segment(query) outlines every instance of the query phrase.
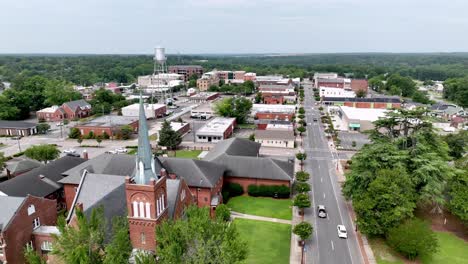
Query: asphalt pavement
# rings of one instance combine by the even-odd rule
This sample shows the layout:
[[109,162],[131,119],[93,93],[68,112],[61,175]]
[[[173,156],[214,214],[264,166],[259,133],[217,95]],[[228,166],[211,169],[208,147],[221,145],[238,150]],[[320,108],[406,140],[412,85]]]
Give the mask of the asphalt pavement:
[[[320,123],[320,113],[314,106],[313,92],[309,85],[305,85],[305,98],[304,107],[306,111],[307,129],[304,148],[307,154],[307,158],[304,169],[312,175],[309,181],[312,188],[311,193],[312,203],[312,207],[305,211],[305,220],[311,223],[314,228],[314,233],[312,239],[307,243],[306,250],[306,263],[328,264],[353,264],[364,263],[359,246],[350,213],[346,203],[341,193],[341,188],[337,180],[336,170],[338,153],[331,150],[328,142],[324,134],[323,128]],[[316,209],[318,204],[326,206],[328,217],[324,219],[316,217]],[[348,234],[348,239],[338,238],[337,225],[344,224]],[[318,122],[313,121],[314,117],[318,118]]]

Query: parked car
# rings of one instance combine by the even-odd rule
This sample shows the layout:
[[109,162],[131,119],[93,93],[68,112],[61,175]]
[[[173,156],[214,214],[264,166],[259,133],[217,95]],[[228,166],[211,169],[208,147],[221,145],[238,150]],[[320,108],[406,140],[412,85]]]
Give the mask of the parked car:
[[63,153],[68,154],[72,153],[76,153],[76,150],[74,149],[67,149],[63,151]]
[[318,216],[321,218],[326,218],[327,216],[326,210],[324,205],[318,205],[317,208],[318,212]]
[[80,157],[80,154],[76,153],[66,153],[66,156],[76,157]]
[[59,122],[55,125],[58,126],[63,126],[63,123],[61,122]]
[[316,122],[319,120],[316,118],[314,118],[313,121]]
[[127,153],[128,150],[125,148],[118,148],[114,150],[116,151],[114,152],[119,153]]
[[341,238],[347,239],[347,233],[346,229],[344,225],[337,225],[338,237]]
[[108,154],[116,154],[118,153],[114,150],[109,150],[104,153]]
[[21,136],[14,136],[10,138],[13,140],[19,140],[23,137]]

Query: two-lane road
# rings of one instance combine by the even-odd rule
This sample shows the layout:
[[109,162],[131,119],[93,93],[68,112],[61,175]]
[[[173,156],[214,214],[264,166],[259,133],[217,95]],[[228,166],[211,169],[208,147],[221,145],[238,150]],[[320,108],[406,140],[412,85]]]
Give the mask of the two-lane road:
[[[314,106],[313,93],[309,85],[305,85],[305,98],[304,107],[306,111],[307,129],[307,134],[305,138],[303,147],[307,154],[307,158],[304,169],[311,174],[311,178],[309,182],[312,188],[312,208],[306,211],[305,220],[311,223],[314,227],[314,233],[311,242],[306,248],[306,257],[307,263],[328,264],[358,264],[363,263],[362,257],[354,230],[354,226],[344,199],[341,194],[341,187],[337,181],[336,168],[336,158],[337,154],[332,152],[321,125],[320,116],[319,112]],[[338,238],[337,225],[344,224],[348,233],[348,239],[342,239]],[[327,218],[317,218],[316,209],[319,204],[325,206],[328,214]]]

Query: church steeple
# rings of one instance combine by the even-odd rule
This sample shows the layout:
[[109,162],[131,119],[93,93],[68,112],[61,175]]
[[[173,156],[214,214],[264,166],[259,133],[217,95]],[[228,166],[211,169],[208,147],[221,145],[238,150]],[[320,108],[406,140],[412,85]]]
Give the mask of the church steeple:
[[155,170],[154,158],[152,154],[151,147],[149,139],[147,123],[146,119],[145,110],[141,93],[140,92],[139,111],[139,126],[138,135],[139,133],[138,142],[138,153],[136,157],[136,171],[134,179],[135,183],[144,185],[149,183],[152,178],[156,179],[157,178]]

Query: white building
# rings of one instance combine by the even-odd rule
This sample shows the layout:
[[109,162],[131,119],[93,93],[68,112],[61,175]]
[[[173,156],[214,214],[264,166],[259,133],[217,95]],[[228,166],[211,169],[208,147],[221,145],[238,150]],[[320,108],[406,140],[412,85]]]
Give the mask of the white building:
[[[171,129],[177,132],[182,136],[183,136],[190,130],[190,126],[189,123],[174,122],[170,122]],[[158,141],[160,137],[160,135],[159,134],[163,124],[162,122],[157,122],[149,131],[149,135],[150,135],[156,134]]]
[[369,130],[375,128],[372,122],[376,121],[380,118],[384,118],[388,111],[387,109],[365,108],[358,108],[343,106],[339,106],[337,113],[341,120],[341,124],[340,128],[343,130],[358,131],[364,131]]
[[139,76],[138,79],[138,85],[141,87],[150,87],[167,86],[172,87],[176,86],[180,84],[183,84],[184,76],[180,74],[170,73],[159,73],[161,74],[153,75]]
[[192,118],[205,119],[209,119],[215,115],[215,111],[213,110],[213,106],[210,104],[200,104],[200,105],[196,107],[191,110],[191,116]]
[[255,114],[259,112],[262,113],[269,113],[267,112],[274,113],[295,113],[296,109],[296,105],[291,105],[271,104],[253,104],[251,111],[253,116],[255,116]]
[[[147,118],[151,118],[160,117],[164,116],[166,112],[166,105],[162,104],[144,104],[145,114]],[[139,105],[140,104],[136,103],[122,108],[121,110],[122,112],[122,116],[139,116]]]
[[354,91],[341,88],[324,87],[320,87],[319,90],[320,97],[339,97],[344,98],[342,97],[348,98],[352,98],[356,97],[356,95]]
[[291,130],[255,130],[255,141],[259,143],[264,147],[290,148],[294,148],[294,144],[295,140],[294,132]]
[[207,123],[202,127],[195,133],[196,137],[196,142],[213,142],[213,143],[229,138],[232,134],[236,123],[235,118],[227,118],[217,117]]

